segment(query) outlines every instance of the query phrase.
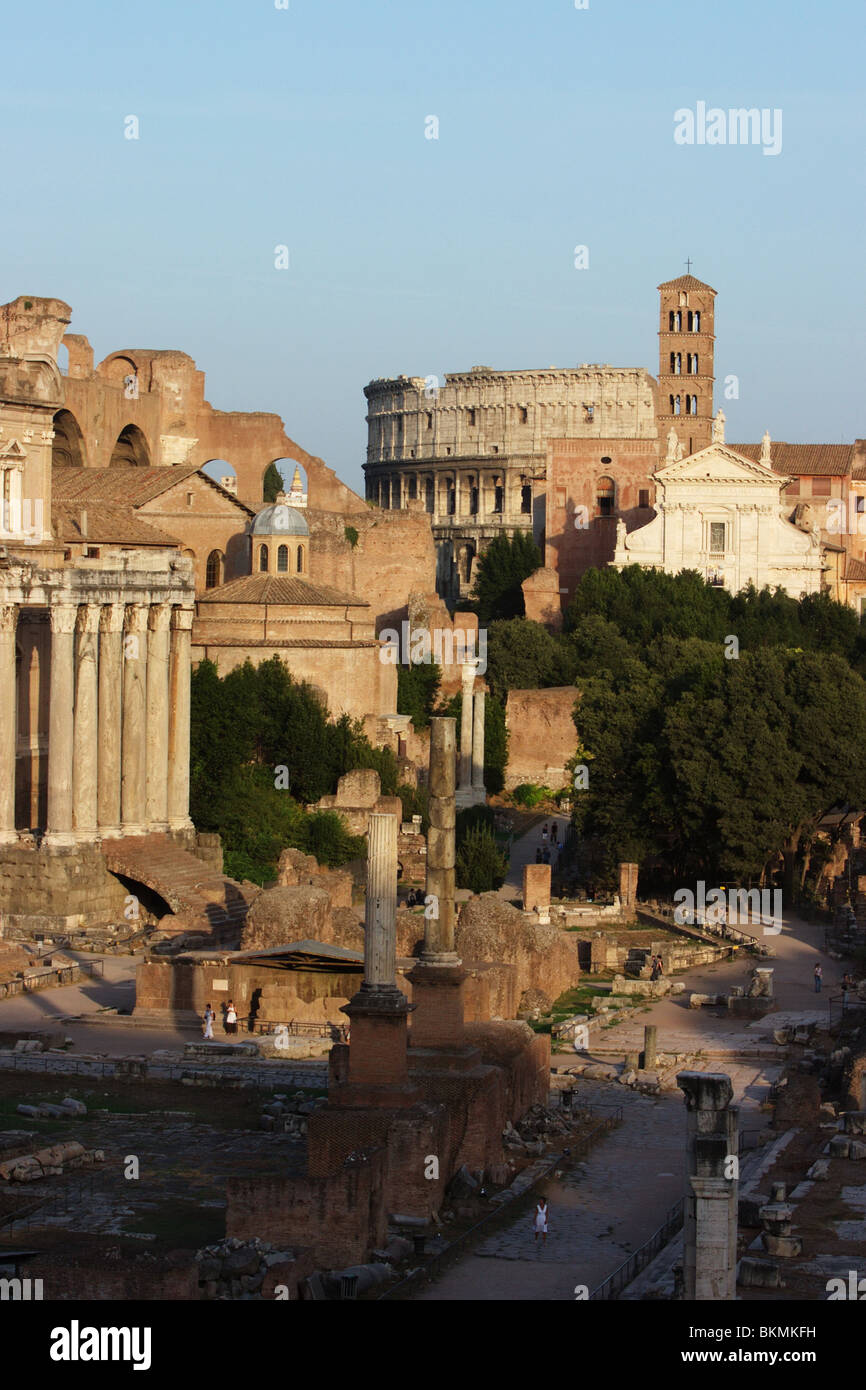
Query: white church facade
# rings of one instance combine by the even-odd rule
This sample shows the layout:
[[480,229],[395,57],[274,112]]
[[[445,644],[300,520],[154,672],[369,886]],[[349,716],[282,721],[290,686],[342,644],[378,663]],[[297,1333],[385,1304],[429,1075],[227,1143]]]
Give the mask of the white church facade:
[[672,573],[694,569],[709,582],[735,592],[747,585],[781,587],[794,598],[821,591],[825,562],[818,525],[806,532],[786,519],[783,492],[790,479],[774,471],[770,462],[770,437],[765,433],[760,460],[754,461],[737,453],[724,443],[724,415],[720,410],[714,422],[712,444],[685,458],[674,428],[669,432],[667,456],[662,466],[653,476],[657,487],[656,516],[645,525],[627,534],[624,522],[619,521],[613,563],[619,570],[634,563]]

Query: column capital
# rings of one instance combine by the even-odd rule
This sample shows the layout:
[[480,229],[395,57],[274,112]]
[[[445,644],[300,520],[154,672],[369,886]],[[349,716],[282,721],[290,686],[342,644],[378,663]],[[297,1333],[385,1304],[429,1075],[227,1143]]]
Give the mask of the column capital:
[[53,635],[70,635],[74,632],[77,616],[78,606],[70,604],[55,604],[51,605],[49,609],[51,630]]
[[154,633],[163,633],[168,631],[173,610],[169,604],[164,603],[150,606],[148,619],[150,631]]
[[125,617],[125,605],[121,602],[114,602],[101,606],[101,631],[109,633],[120,633],[123,629]]
[[102,607],[98,604],[84,604],[79,607],[76,619],[76,629],[79,634],[94,634],[99,631]]
[[193,625],[195,614],[194,608],[186,608],[178,606],[174,606],[171,611],[172,617],[172,626],[175,630],[190,631]]
[[147,629],[148,621],[149,605],[143,604],[126,604],[125,619],[126,632],[144,634]]
[[19,605],[12,603],[0,603],[0,634],[7,634],[14,633],[16,629]]

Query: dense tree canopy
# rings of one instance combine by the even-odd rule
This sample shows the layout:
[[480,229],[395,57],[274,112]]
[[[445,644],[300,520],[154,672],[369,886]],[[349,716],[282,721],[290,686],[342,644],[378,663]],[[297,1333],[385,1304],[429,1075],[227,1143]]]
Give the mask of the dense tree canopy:
[[479,558],[473,594],[480,627],[485,627],[496,619],[507,619],[524,615],[525,607],[521,584],[543,564],[541,552],[529,533],[515,532],[511,538],[504,534],[494,537]]

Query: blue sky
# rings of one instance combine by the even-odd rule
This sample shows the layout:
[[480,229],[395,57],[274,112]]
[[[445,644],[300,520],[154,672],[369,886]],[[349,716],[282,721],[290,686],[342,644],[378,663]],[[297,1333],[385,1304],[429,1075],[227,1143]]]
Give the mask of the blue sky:
[[[269,0],[8,4],[4,8],[2,302],[22,293],[60,296],[74,307],[72,330],[89,336],[98,357],[123,346],[182,348],[206,371],[207,397],[217,408],[275,410],[293,437],[359,488],[366,441],[364,384],[376,375],[440,375],[482,363],[506,369],[599,362],[657,370],[657,283],[683,272],[685,259],[717,290],[716,397],[726,408],[729,439],[848,440],[864,435],[864,216],[863,9],[851,0],[733,0],[725,6],[679,0],[590,0],[586,11],[569,0],[444,0],[435,6],[406,0],[290,0],[286,11]],[[783,149],[776,158],[753,146],[677,146],[673,112],[697,104],[782,109]],[[721,380],[738,375],[741,399],[721,402]],[[574,270],[576,244],[589,246],[589,270]],[[273,268],[277,245],[289,246],[289,270]],[[424,139],[427,116],[439,117],[439,140]],[[139,120],[139,140],[123,138],[128,115]]]

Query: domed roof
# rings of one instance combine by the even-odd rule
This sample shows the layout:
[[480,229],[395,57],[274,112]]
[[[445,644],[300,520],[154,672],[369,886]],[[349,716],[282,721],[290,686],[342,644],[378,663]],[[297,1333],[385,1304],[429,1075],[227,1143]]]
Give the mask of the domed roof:
[[257,513],[250,526],[250,535],[280,535],[309,536],[309,530],[306,520],[299,510],[282,502],[277,502],[264,508]]

